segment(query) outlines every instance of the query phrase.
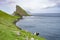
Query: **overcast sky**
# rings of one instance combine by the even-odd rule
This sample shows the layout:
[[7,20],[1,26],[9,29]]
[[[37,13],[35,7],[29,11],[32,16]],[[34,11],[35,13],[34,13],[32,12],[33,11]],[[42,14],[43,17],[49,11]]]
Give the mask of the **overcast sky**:
[[2,10],[10,14],[14,13],[12,12],[15,11],[16,7],[15,9],[16,5],[22,6],[20,7],[24,8],[26,11],[30,11],[32,13],[60,13],[60,0],[0,0],[0,10]]

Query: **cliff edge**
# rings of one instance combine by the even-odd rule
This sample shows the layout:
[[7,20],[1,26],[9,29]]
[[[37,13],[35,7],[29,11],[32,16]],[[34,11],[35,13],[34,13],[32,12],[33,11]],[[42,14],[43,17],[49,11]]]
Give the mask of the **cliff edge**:
[[46,40],[44,38],[40,37],[34,35],[29,32],[19,29],[13,22],[13,21],[19,17],[15,16],[12,16],[0,10],[0,40],[32,40],[32,38],[35,40]]

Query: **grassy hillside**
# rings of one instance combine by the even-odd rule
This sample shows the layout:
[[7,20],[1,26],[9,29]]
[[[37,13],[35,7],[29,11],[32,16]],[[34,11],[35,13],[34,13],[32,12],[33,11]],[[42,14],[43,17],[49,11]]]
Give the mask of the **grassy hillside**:
[[34,38],[36,40],[43,40],[45,39],[37,36],[35,36],[32,34],[23,30],[21,30],[14,24],[13,23],[14,20],[20,17],[14,16],[8,15],[8,14],[0,10],[0,40],[27,40],[28,37],[28,40],[31,40],[29,39]]

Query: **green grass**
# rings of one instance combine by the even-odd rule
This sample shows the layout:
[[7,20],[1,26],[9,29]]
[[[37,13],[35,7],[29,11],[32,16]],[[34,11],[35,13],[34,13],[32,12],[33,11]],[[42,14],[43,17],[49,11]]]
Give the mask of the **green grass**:
[[[29,39],[33,37],[35,40],[37,39],[40,40],[44,40],[46,39],[41,37],[35,36],[29,32],[22,30],[20,30],[14,23],[13,25],[13,21],[16,21],[14,20],[20,17],[14,16],[8,15],[8,14],[0,10],[0,40],[25,40],[26,37],[30,38],[28,39],[31,40]],[[17,36],[16,31],[20,32],[20,35],[18,35]]]

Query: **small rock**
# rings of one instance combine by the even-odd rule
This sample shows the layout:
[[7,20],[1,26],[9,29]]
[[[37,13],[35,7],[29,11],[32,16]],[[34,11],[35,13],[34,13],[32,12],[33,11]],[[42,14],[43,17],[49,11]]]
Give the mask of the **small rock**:
[[27,35],[26,40],[28,40],[28,36]]
[[19,37],[20,33],[19,31],[18,31],[14,31]]
[[31,38],[31,40],[34,40],[34,38]]
[[17,35],[20,35],[20,32],[16,32]]

